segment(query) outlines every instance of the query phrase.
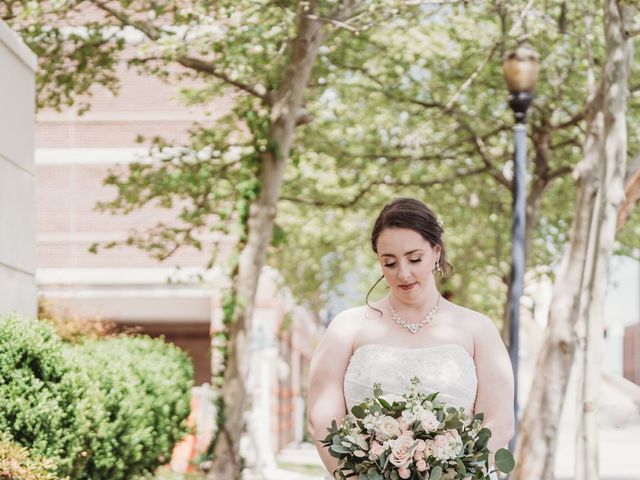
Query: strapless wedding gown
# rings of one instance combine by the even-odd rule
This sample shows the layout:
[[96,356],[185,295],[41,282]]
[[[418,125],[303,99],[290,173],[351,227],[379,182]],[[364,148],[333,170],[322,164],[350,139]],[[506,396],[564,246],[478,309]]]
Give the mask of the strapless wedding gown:
[[[362,402],[365,398],[373,396],[373,383],[380,383],[384,394],[404,394],[410,389],[412,377],[418,377],[420,381],[418,389],[427,393],[439,392],[438,399],[458,407],[463,407],[470,417],[474,414],[473,410],[477,388],[477,378],[474,360],[464,347],[453,343],[420,348],[395,347],[376,344],[366,344],[358,348],[352,355],[344,376],[344,392],[346,404],[349,412],[353,406]],[[332,479],[329,474],[326,479]]]

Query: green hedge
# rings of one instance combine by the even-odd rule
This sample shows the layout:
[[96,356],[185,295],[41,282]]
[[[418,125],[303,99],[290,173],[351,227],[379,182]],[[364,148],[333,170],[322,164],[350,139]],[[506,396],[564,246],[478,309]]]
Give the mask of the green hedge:
[[0,479],[5,480],[59,480],[53,473],[55,466],[51,461],[36,457],[30,454],[27,449],[10,440],[7,434],[0,433]]
[[145,337],[122,337],[113,339],[90,341],[74,349],[75,361],[83,365],[95,389],[92,393],[96,403],[103,410],[97,423],[97,430],[91,444],[92,453],[81,479],[126,479],[135,474],[151,472],[161,464],[169,461],[174,444],[186,433],[186,419],[190,410],[190,391],[192,375],[192,366],[186,354],[172,345]]
[[152,471],[169,460],[173,446],[186,432],[186,419],[189,413],[192,367],[187,355],[176,347],[148,337],[116,337],[103,340],[91,340],[75,345],[62,343],[49,325],[11,315],[0,318],[0,429],[34,453],[56,461],[58,476],[74,479],[117,480]]
[[89,424],[82,407],[82,392],[84,388],[77,371],[67,359],[64,348],[51,327],[32,320],[23,319],[15,315],[0,318],[0,431],[7,433],[17,442],[39,455],[55,460],[58,465],[58,473],[62,476],[72,475],[83,468],[81,453],[87,444]]

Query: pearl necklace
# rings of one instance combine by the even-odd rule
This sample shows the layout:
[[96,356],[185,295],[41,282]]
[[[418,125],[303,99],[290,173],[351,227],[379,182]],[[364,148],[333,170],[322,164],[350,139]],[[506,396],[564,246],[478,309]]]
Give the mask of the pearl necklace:
[[425,314],[424,318],[418,323],[407,323],[401,319],[398,313],[392,305],[390,301],[387,308],[389,309],[392,315],[393,320],[400,326],[409,330],[413,334],[417,333],[419,329],[428,324],[432,323],[433,318],[439,309],[439,303],[441,296],[440,294],[435,306],[431,310]]

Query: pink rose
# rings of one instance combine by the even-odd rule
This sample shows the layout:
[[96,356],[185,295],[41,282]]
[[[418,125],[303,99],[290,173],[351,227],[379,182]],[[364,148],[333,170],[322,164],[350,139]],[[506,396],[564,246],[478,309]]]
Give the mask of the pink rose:
[[435,442],[435,446],[439,449],[446,448],[449,444],[449,436],[446,434],[440,434],[436,436],[434,440]]
[[391,453],[389,457],[390,462],[397,467],[406,467],[412,463],[412,460],[415,449],[414,441],[412,437],[403,435],[396,439],[388,442],[391,447]]
[[424,440],[420,439],[416,441],[416,451],[419,452],[423,452],[426,448],[426,444]]
[[406,479],[410,478],[411,474],[411,472],[408,468],[402,467],[401,466],[398,470],[398,473],[401,479]]
[[423,453],[416,450],[413,457],[414,461],[418,461],[422,459],[423,459]]
[[376,441],[373,441],[369,450],[369,458],[374,461],[378,459],[382,454],[384,450],[383,446],[379,443]]
[[422,460],[417,461],[416,466],[417,470],[421,472],[423,472],[427,470],[427,464],[425,460],[424,459],[420,459]]
[[408,430],[409,426],[408,422],[403,418],[401,417],[397,419],[399,428],[404,431]]

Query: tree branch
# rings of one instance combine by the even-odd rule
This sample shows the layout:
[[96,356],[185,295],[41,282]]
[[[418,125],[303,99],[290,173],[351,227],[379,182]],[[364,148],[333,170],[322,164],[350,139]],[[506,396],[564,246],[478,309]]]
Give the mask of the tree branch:
[[160,36],[160,30],[151,24],[134,20],[127,14],[122,11],[117,10],[107,5],[110,0],[88,0],[97,7],[110,15],[120,22],[124,26],[130,26],[140,31],[152,41],[157,41]]
[[370,182],[365,186],[353,197],[349,200],[342,202],[329,202],[318,199],[308,198],[297,198],[285,196],[281,196],[280,200],[290,201],[289,202],[319,207],[343,208],[344,209],[353,207],[375,186],[382,185],[394,187],[405,187],[409,186],[428,187],[455,181],[462,177],[481,174],[487,172],[487,166],[471,170],[463,169],[458,169],[454,175],[429,181],[409,181],[409,182],[390,180],[375,180]]
[[262,99],[266,104],[271,104],[271,99],[268,93],[262,93],[257,91],[255,87],[250,86],[229,77],[215,68],[214,64],[205,60],[189,56],[181,56],[176,58],[177,62],[186,67],[195,70],[199,72],[208,74],[223,81],[224,82],[256,97]]
[[[176,61],[183,66],[199,72],[208,74],[238,89],[261,99],[266,103],[269,103],[269,97],[266,93],[258,92],[255,88],[251,86],[230,78],[222,72],[215,68],[214,63],[187,55],[177,56]],[[165,32],[149,23],[133,20],[131,16],[122,11],[117,10],[107,5],[108,1],[98,0],[90,0],[90,2],[116,19],[120,22],[122,26],[130,26],[140,31],[151,40],[157,42]],[[154,57],[147,57],[142,61],[150,61]],[[159,57],[158,60],[163,60]]]
[[452,108],[453,104],[457,101],[459,97],[473,82],[480,74],[489,63],[492,59],[497,49],[502,45],[503,41],[499,41],[494,43],[494,45],[485,59],[467,79],[458,89],[447,103],[445,108],[449,109]]

